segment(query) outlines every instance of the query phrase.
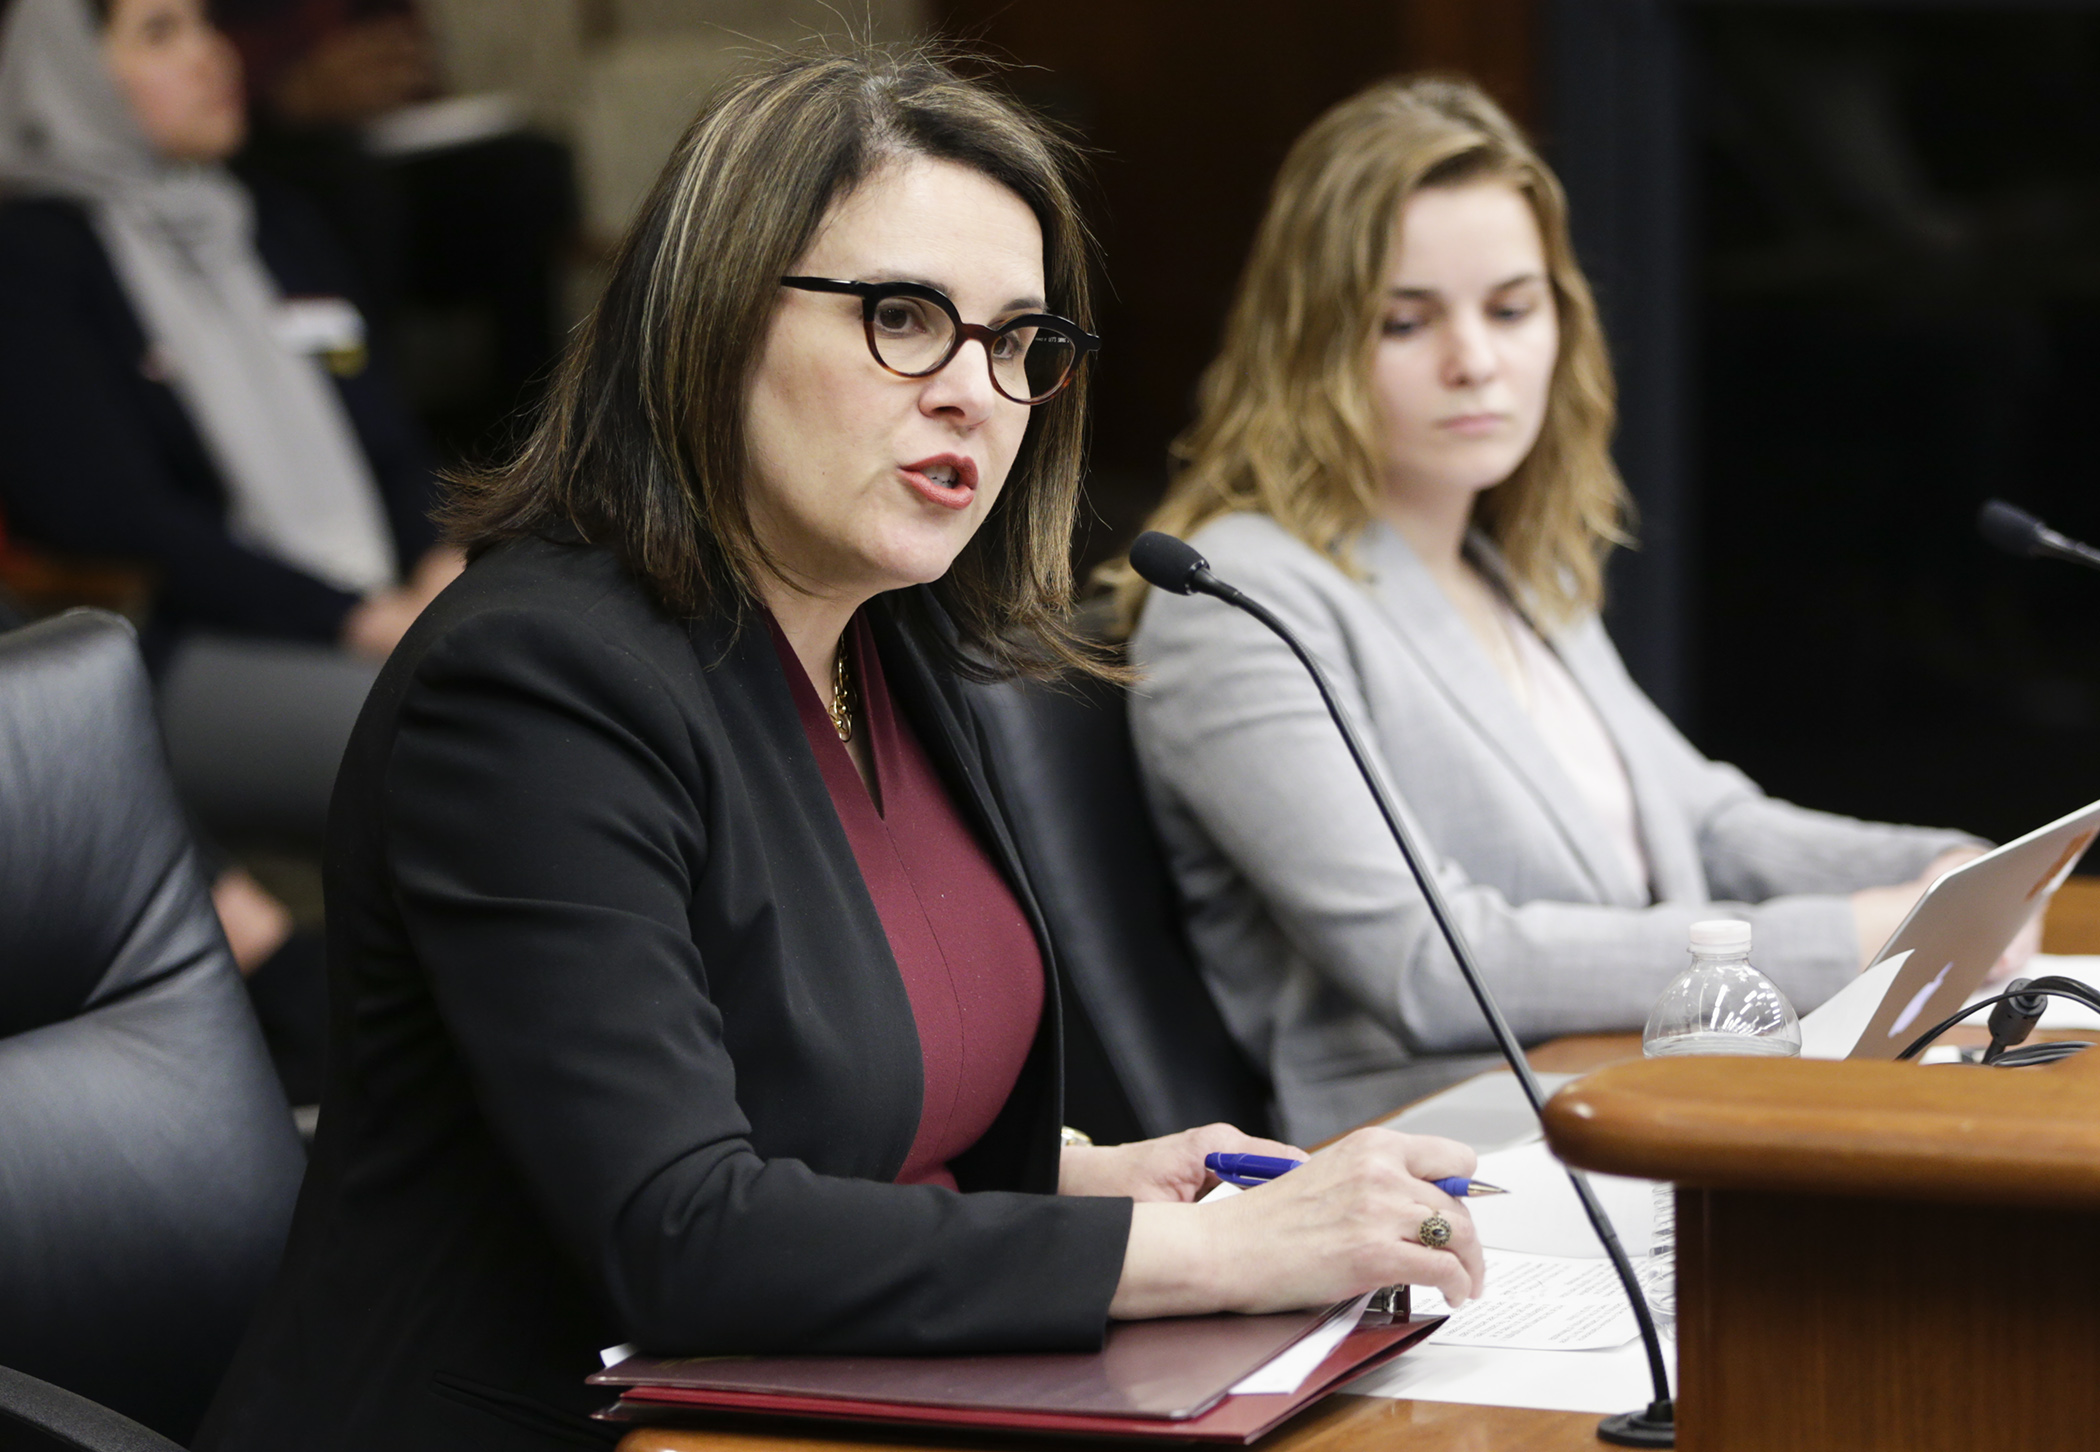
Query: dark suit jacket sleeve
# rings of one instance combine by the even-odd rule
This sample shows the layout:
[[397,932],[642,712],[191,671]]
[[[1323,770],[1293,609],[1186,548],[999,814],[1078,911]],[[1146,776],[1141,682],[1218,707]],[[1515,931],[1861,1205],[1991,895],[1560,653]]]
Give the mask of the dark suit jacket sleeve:
[[[754,1153],[708,977],[733,970],[738,944],[697,942],[689,920],[696,878],[737,843],[708,840],[713,786],[729,770],[658,670],[574,616],[515,609],[465,619],[429,647],[404,696],[385,780],[387,846],[400,912],[481,1107],[554,1229],[632,1339],[655,1351],[696,1353],[782,1349],[887,1351],[1097,1346],[1128,1238],[1129,1201],[992,1192],[968,1194],[821,1175],[799,1162]],[[735,870],[764,870],[745,856]]]

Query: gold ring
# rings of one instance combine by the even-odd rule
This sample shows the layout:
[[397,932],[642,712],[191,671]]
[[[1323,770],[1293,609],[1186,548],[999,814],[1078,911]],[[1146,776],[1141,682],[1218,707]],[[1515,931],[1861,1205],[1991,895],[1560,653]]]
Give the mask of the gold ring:
[[1451,1242],[1453,1234],[1451,1223],[1439,1213],[1432,1212],[1418,1226],[1417,1241],[1427,1248],[1440,1249],[1447,1247]]

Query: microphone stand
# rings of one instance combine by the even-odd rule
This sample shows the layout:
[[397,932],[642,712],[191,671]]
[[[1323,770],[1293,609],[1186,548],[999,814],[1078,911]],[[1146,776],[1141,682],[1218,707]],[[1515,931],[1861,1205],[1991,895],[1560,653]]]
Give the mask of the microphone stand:
[[[1138,571],[1157,587],[1209,594],[1247,613],[1279,637],[1307,670],[1340,733],[1505,1059],[1510,1065],[1535,1113],[1542,1115],[1545,1096],[1515,1036],[1485,984],[1469,948],[1457,930],[1445,900],[1350,722],[1344,714],[1322,669],[1279,618],[1261,604],[1216,577],[1199,554],[1179,540],[1147,534],[1177,546],[1175,563],[1183,566],[1163,579],[1142,567]],[[1602,1244],[1633,1309],[1647,1356],[1655,1397],[1646,1410],[1609,1416],[1599,1424],[1599,1439],[1619,1446],[1674,1447],[1674,1405],[1657,1329],[1628,1256],[1584,1172],[1563,1165],[1584,1212]],[[1132,549],[1134,567],[1141,551]]]
[[2100,570],[2100,550],[2051,529],[2036,517],[2002,500],[1992,499],[1981,506],[1976,521],[1979,531],[1985,539],[2007,553],[2023,557],[2049,557]]

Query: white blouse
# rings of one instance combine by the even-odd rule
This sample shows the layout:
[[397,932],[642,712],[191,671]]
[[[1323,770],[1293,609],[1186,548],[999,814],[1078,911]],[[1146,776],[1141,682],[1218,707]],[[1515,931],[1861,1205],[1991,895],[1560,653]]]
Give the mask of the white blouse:
[[1490,651],[1496,666],[1580,796],[1604,828],[1610,848],[1642,884],[1652,880],[1631,784],[1616,746],[1595,709],[1561,659],[1508,600],[1500,600],[1499,611],[1508,649]]

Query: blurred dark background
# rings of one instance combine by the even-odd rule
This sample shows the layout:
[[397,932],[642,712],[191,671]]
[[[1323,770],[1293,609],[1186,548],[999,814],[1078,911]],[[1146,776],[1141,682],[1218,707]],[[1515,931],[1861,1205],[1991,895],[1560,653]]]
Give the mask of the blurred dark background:
[[1729,5],[1693,8],[1684,31],[1695,200],[1689,480],[1696,503],[1690,717],[1703,743],[1799,798],[1873,816],[1927,816],[2007,837],[2100,794],[2100,577],[1991,553],[1970,528],[1978,500],[2002,494],[2077,536],[2100,531],[2100,490],[2083,423],[2100,383],[2100,20],[2092,8]]
[[1011,82],[1098,148],[1098,216],[1113,292],[1104,302],[1090,519],[1075,548],[1089,565],[1126,544],[1163,486],[1167,443],[1185,423],[1274,169],[1293,136],[1321,110],[1377,76],[1418,68],[1468,72],[1534,129],[1571,191],[1579,248],[1605,305],[1624,397],[1619,457],[1641,506],[1641,548],[1616,561],[1609,622],[1637,677],[1700,746],[1799,801],[1872,817],[1958,824],[2002,840],[2100,796],[2100,579],[2061,565],[1995,556],[1973,532],[1976,506],[2001,494],[2075,535],[2100,537],[2100,497],[2084,424],[2100,362],[2100,4],[1697,3],[1675,0],[1340,0],[1314,8],[1193,0],[944,0],[929,19],[1018,63]]

